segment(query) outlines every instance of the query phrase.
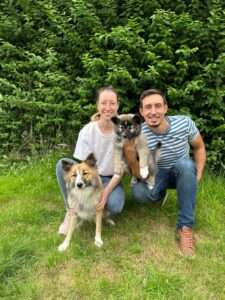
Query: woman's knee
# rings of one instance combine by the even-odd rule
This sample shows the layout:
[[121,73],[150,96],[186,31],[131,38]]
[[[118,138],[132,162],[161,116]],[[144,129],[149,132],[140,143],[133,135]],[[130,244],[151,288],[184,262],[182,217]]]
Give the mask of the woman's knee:
[[69,158],[63,158],[59,160],[58,160],[56,164],[56,171],[57,173],[62,171],[62,162],[63,160],[71,163],[76,164],[76,161],[73,160]]
[[125,200],[125,194],[122,188],[121,188],[122,190],[118,191],[120,192],[114,193],[109,195],[106,205],[106,209],[110,211],[112,214],[116,214],[121,212],[123,208]]

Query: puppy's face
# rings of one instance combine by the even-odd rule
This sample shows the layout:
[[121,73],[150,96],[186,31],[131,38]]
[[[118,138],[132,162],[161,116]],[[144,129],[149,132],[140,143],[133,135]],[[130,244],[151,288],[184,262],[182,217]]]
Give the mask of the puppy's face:
[[96,162],[94,158],[93,157],[89,160],[88,158],[84,161],[78,164],[74,164],[69,162],[65,160],[62,160],[62,167],[64,171],[64,176],[66,183],[67,181],[68,188],[82,189],[87,187],[90,186],[96,186],[96,180],[97,172],[95,168],[95,164]]
[[111,119],[112,121],[115,125],[115,132],[117,136],[120,140],[129,140],[139,135],[141,130],[141,117],[137,115],[127,114],[123,114],[125,115],[116,116]]

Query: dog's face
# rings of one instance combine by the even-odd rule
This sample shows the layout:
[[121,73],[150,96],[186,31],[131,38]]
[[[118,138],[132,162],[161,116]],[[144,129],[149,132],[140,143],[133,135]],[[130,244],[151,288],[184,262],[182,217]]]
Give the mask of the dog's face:
[[97,175],[97,171],[95,167],[96,161],[93,155],[94,154],[92,154],[88,156],[86,160],[78,164],[74,164],[69,162],[65,160],[62,160],[62,167],[64,171],[64,177],[66,181],[67,185],[69,189],[75,188],[76,189],[83,189],[87,187],[93,186],[93,187],[97,185],[96,177]]
[[115,125],[115,132],[117,136],[120,140],[129,140],[139,135],[141,130],[141,117],[137,115],[129,114],[122,114],[124,115],[116,116],[111,118],[112,121]]

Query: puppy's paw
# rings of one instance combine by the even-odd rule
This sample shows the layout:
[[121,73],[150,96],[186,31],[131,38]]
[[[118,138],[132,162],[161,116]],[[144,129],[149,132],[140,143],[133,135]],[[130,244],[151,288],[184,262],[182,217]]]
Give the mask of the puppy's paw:
[[58,251],[61,252],[63,252],[68,248],[69,244],[68,242],[64,242],[58,247]]
[[154,188],[155,182],[155,178],[151,176],[147,179],[147,185],[149,190],[152,190]]
[[121,177],[121,173],[115,173],[115,171],[113,176],[116,178],[120,178]]
[[147,178],[149,174],[148,167],[147,165],[146,167],[144,167],[140,168],[140,173],[141,177],[145,179],[146,178]]
[[133,187],[137,182],[137,178],[133,176],[131,180],[130,186]]
[[148,185],[148,189],[151,190],[155,187],[152,185]]
[[95,238],[95,244],[97,247],[101,247],[103,245],[103,241],[102,241],[101,237],[96,235]]

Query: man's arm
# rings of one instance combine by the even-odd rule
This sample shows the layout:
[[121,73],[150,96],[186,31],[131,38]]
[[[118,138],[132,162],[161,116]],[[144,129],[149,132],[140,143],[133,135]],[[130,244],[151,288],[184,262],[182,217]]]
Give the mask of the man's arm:
[[194,161],[196,165],[197,172],[197,176],[198,182],[201,180],[203,171],[205,166],[206,158],[206,152],[204,143],[200,133],[198,133],[197,137],[193,140],[188,143],[193,147]]

